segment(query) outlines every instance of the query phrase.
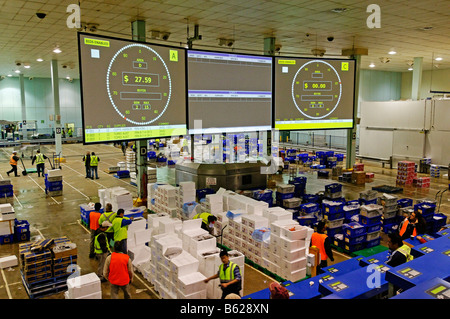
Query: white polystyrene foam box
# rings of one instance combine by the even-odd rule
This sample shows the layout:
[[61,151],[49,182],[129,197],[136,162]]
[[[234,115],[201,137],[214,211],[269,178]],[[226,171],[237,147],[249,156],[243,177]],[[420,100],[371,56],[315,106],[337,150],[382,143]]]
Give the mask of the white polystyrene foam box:
[[285,211],[285,209],[281,207],[277,206],[273,207],[267,207],[263,209],[263,217],[269,218],[269,216],[272,212],[279,211]]
[[293,214],[292,212],[289,212],[285,210],[281,211],[282,210],[278,210],[276,211],[272,211],[268,216],[269,222],[272,223],[275,221],[284,220],[292,220]]
[[147,224],[147,220],[146,222],[145,218],[139,217],[138,218],[134,218],[132,222],[128,227],[128,232],[133,232],[145,229]]
[[164,254],[165,250],[169,247],[178,247],[182,248],[183,243],[181,239],[177,237],[174,233],[170,235],[165,237],[160,238],[154,242],[158,253],[160,254]]
[[67,279],[67,285],[69,293],[69,298],[72,299],[79,298],[83,296],[95,293],[101,291],[101,283],[99,278],[96,273],[92,272],[85,275],[79,276],[72,278]]
[[207,278],[204,275],[199,272],[195,272],[181,277],[179,277],[179,286],[178,288],[182,294],[187,295],[199,292],[200,291],[205,290],[206,292],[206,285],[203,281]]
[[207,194],[205,197],[205,201],[211,203],[223,203],[223,196],[222,196],[218,194]]
[[198,271],[199,265],[199,260],[186,251],[183,250],[181,254],[171,259],[169,263],[170,271],[175,273],[178,277],[180,276],[184,276]]
[[190,190],[194,189],[195,191],[196,185],[195,187],[195,182],[189,181],[184,181],[186,182],[182,182],[178,183],[179,187],[183,189],[183,190],[187,190],[191,189]]
[[150,229],[141,229],[143,230],[139,230],[134,233],[135,238],[135,242],[137,246],[141,245],[145,245],[146,243],[150,241],[151,237],[152,230]]
[[2,269],[16,266],[18,265],[18,261],[17,256],[13,255],[9,256],[8,256],[1,258],[0,259],[0,268]]
[[272,233],[277,235],[280,236],[282,235],[282,229],[285,227],[293,227],[299,224],[298,223],[298,222],[294,220],[290,219],[282,219],[280,220],[276,220],[274,221],[270,224],[271,232]]
[[199,217],[198,219],[187,220],[183,221],[183,225],[182,229],[183,233],[185,231],[195,230],[201,228],[201,225],[202,221]]
[[281,230],[281,236],[283,236],[291,240],[295,240],[306,239],[308,227],[299,225],[294,225],[296,226],[291,226],[283,227]]
[[7,213],[14,212],[14,209],[12,205],[8,203],[4,204],[0,204],[0,213]]
[[51,170],[47,170],[48,177],[62,176],[62,171],[59,169],[55,169]]

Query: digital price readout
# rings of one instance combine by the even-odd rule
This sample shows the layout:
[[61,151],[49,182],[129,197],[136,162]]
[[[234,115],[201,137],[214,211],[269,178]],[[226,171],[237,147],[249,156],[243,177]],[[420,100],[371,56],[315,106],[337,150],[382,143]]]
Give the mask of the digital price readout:
[[132,140],[168,136],[183,135],[187,133],[186,114],[186,55],[183,49],[93,35],[79,32],[79,49],[84,137],[84,143],[124,140]]
[[320,129],[349,128],[353,127],[354,76],[354,60],[336,60],[293,58],[277,58],[275,60],[275,128],[282,130],[311,129]]

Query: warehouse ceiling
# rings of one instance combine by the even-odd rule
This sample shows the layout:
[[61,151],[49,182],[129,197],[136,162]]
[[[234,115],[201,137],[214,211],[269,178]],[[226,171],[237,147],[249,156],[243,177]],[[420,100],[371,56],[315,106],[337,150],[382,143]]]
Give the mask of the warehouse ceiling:
[[[366,21],[373,12],[367,12],[368,5],[374,2],[357,0],[327,1],[296,0],[272,1],[248,0],[170,0],[166,1],[122,0],[107,0],[103,1],[89,0],[35,0],[31,1],[15,0],[0,0],[0,76],[17,75],[14,71],[18,69],[27,77],[51,77],[50,60],[58,59],[60,77],[78,78],[78,66],[77,31],[67,27],[67,20],[72,12],[66,10],[70,4],[80,5],[83,25],[96,25],[96,34],[131,39],[131,21],[146,20],[147,42],[186,47],[187,38],[194,36],[194,25],[198,24],[202,39],[194,41],[192,48],[247,53],[263,54],[264,38],[273,37],[281,48],[277,54],[284,56],[311,56],[314,49],[326,50],[324,57],[340,57],[343,49],[358,48],[368,48],[368,55],[362,57],[362,68],[367,69],[372,62],[375,70],[407,72],[414,57],[423,57],[423,70],[450,69],[450,0],[420,1],[401,0],[389,1],[380,0],[375,2],[380,7],[380,28],[369,28]],[[152,38],[158,31],[171,33],[167,41]],[[231,47],[219,45],[219,38],[235,40]],[[57,55],[51,51],[57,46],[63,51]],[[36,12],[47,14],[43,20],[37,17]],[[435,57],[440,57],[443,61],[436,61]],[[397,51],[393,56],[389,51]],[[31,68],[24,68],[27,63]],[[38,57],[44,61],[37,62]]]

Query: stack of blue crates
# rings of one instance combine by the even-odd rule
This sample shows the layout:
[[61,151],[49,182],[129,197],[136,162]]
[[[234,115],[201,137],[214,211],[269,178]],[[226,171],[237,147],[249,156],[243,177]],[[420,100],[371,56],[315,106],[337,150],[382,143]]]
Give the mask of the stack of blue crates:
[[45,174],[45,187],[46,193],[51,192],[58,192],[63,190],[62,177],[61,180],[55,181],[49,181],[48,176],[48,174]]
[[330,201],[324,200],[322,203],[322,209],[323,219],[327,221],[327,228],[326,232],[329,237],[333,238],[337,234],[342,234],[342,226],[345,218],[345,214],[343,209],[344,203],[339,201]]
[[298,177],[294,177],[292,181],[291,179],[288,183],[295,186],[294,195],[295,197],[299,197],[300,198],[305,194],[307,178],[302,176]]
[[15,219],[14,222],[14,241],[16,242],[29,241],[30,239],[30,226],[27,220],[19,220]]
[[[91,206],[86,204],[81,204],[80,207],[80,215],[82,224],[88,227],[90,223],[90,218],[89,220],[90,214],[90,212],[94,211],[94,207]],[[104,209],[102,207],[99,212],[102,213],[103,213]]]
[[414,212],[419,213],[420,213],[425,220],[427,225],[426,233],[432,233],[433,230],[434,218],[436,207],[436,203],[432,202],[423,201],[414,205]]
[[365,247],[367,231],[365,227],[359,223],[355,222],[351,222],[342,226],[343,232],[343,248],[348,251],[352,252],[366,248]]
[[320,205],[319,203],[311,202],[307,202],[309,203],[304,203],[299,206],[299,214],[295,219],[301,224],[299,225],[312,227],[317,221],[318,220],[317,216],[321,214],[321,210]]
[[128,170],[120,170],[115,173],[117,174],[114,174],[114,177],[121,179],[124,178],[129,178],[130,176],[130,171]]
[[328,199],[333,200],[340,198],[342,198],[342,184],[337,183],[333,183],[331,184],[325,185],[325,188],[324,197]]

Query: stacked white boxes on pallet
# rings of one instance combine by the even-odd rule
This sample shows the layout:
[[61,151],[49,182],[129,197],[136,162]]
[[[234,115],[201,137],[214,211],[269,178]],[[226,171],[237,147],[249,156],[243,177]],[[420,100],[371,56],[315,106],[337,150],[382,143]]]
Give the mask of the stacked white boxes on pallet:
[[12,205],[8,203],[4,204],[0,204],[0,236],[11,235],[14,233],[14,219],[16,218],[15,211]]
[[148,167],[147,170],[147,183],[156,183],[157,181],[157,171],[156,167]]
[[130,171],[130,175],[132,172],[136,172],[136,154],[133,150],[129,149],[127,149],[126,154],[126,170]]
[[155,190],[154,199],[154,211],[158,212],[167,213],[173,217],[177,217],[179,208],[178,209],[177,203],[176,196],[178,188],[174,186],[166,184],[167,185],[158,185]]

